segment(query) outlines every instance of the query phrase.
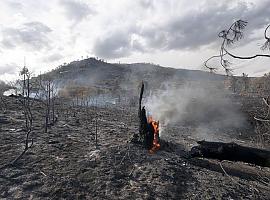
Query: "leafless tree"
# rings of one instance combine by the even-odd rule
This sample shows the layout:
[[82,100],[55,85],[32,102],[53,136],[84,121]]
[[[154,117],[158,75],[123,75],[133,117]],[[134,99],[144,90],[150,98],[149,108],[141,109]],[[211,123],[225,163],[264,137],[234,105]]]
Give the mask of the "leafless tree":
[[242,77],[244,86],[244,91],[247,92],[248,92],[249,88],[249,81],[248,74],[244,73],[242,73]]
[[[227,57],[231,57],[237,59],[245,59],[245,60],[249,59],[253,59],[259,57],[269,57],[270,59],[270,54],[257,54],[250,56],[239,56],[232,53],[228,50],[228,47],[232,46],[233,44],[243,38],[243,31],[245,28],[248,22],[242,20],[238,20],[232,24],[228,29],[225,29],[220,32],[219,31],[218,37],[222,39],[222,41],[219,52],[219,55],[216,55],[209,58],[204,62],[204,66],[212,72],[218,69],[216,68],[218,67],[212,67],[208,65],[209,61],[216,58],[219,58],[220,62],[220,64],[224,69],[227,75],[230,75],[232,70],[230,67],[230,63],[231,64],[227,58]],[[270,36],[268,36],[268,30],[270,26],[270,23],[266,28],[264,32],[265,43],[264,44],[261,48],[261,50],[270,50]]]
[[57,118],[55,114],[55,101],[57,93],[57,89],[56,85],[53,80],[48,77],[45,77],[41,75],[39,76],[40,94],[40,99],[43,104],[45,108],[45,115],[44,130],[46,134],[49,126],[54,124],[57,120]]
[[21,85],[21,92],[22,94],[19,100],[22,106],[25,122],[25,129],[24,127],[25,135],[25,142],[24,149],[18,157],[14,160],[13,160],[12,164],[14,164],[26,153],[28,149],[32,147],[33,143],[33,139],[29,139],[33,129],[33,114],[32,110],[34,102],[35,102],[35,98],[31,98],[30,95],[31,95],[33,91],[31,90],[36,86],[35,82],[31,81],[31,73],[28,69],[28,68],[25,67],[21,70],[20,75],[22,76],[22,80],[20,81]]
[[95,107],[95,145],[97,149],[98,147],[98,103],[96,98]]
[[7,104],[4,98],[3,97],[3,93],[5,92],[6,88],[5,87],[5,83],[0,80],[0,109],[1,109],[3,113],[5,113],[7,108]]
[[237,89],[237,78],[235,76],[231,76],[231,88],[234,93],[236,93]]

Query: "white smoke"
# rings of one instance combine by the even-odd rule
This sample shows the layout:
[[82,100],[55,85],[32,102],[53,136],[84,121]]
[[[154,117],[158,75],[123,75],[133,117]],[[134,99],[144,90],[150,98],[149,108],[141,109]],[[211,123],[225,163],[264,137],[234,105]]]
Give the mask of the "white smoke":
[[225,90],[219,87],[214,83],[201,82],[193,83],[176,87],[169,83],[165,85],[163,89],[151,92],[150,96],[145,99],[145,103],[146,109],[153,118],[160,121],[161,127],[161,135],[164,134],[162,127],[172,124],[174,125],[184,123],[196,127],[200,130],[200,127],[204,127],[204,130],[210,130],[203,133],[206,134],[215,128],[223,128],[230,127],[241,128],[245,123],[245,119],[239,110],[239,106],[234,103]]

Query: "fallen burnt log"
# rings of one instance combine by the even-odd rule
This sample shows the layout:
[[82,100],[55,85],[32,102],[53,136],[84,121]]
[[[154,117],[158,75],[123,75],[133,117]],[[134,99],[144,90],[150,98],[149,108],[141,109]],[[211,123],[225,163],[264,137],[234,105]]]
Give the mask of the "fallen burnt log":
[[242,146],[235,143],[210,142],[206,141],[197,141],[199,145],[192,148],[190,152],[190,156],[193,157],[200,157],[211,158],[221,160],[240,161],[254,164],[266,167],[270,167],[270,151],[254,148]]

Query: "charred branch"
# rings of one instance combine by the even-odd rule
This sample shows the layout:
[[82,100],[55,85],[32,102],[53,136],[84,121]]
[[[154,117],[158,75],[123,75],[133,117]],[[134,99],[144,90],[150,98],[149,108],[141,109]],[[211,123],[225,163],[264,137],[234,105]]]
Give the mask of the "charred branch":
[[209,58],[204,62],[204,66],[211,71],[209,72],[212,73],[216,71],[218,69],[214,67],[210,67],[208,64],[209,61],[215,58],[220,58],[220,55],[215,55],[217,56],[213,56]]
[[266,54],[258,54],[251,56],[238,56],[231,53],[225,48],[224,47],[224,51],[230,56],[237,59],[244,59],[242,60],[253,59],[259,57],[270,57],[270,55]]
[[265,36],[266,41],[262,47],[260,48],[263,50],[270,50],[270,38],[268,35],[267,37],[267,32],[270,26],[270,23],[265,30],[264,34],[264,38]]
[[[227,74],[231,72],[230,64],[228,60],[224,58],[227,56],[231,57],[235,59],[245,60],[254,59],[258,57],[266,57],[270,58],[270,54],[257,54],[250,56],[242,56],[236,55],[228,51],[227,47],[228,47],[243,38],[243,31],[247,25],[248,22],[242,20],[238,20],[232,24],[228,29],[223,30],[219,32],[218,37],[222,38],[223,41],[222,41],[220,49],[219,54],[218,56],[213,56],[206,60],[204,64],[204,66],[212,72],[217,67],[209,67],[207,64],[209,60],[219,57],[220,59],[220,64],[224,69],[226,73]],[[270,50],[270,39],[267,35],[267,32],[270,26],[269,24],[265,29],[264,34],[264,38],[267,40],[261,48],[261,50]]]

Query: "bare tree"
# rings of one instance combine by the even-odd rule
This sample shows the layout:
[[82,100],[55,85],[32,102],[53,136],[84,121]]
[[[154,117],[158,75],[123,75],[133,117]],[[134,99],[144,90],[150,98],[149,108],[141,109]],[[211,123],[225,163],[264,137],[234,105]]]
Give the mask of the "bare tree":
[[55,101],[57,93],[56,86],[56,85],[53,80],[48,77],[42,77],[42,75],[40,75],[39,78],[39,83],[41,91],[40,92],[40,99],[43,104],[45,108],[45,115],[44,130],[46,134],[49,126],[54,124],[57,120],[57,118],[55,114]]
[[0,96],[0,108],[4,114],[7,110],[7,106],[8,108],[7,102],[3,96]]
[[231,76],[231,88],[234,93],[236,93],[237,89],[237,78],[235,76]]
[[244,86],[244,91],[247,92],[248,92],[249,88],[249,81],[248,74],[244,73],[242,73],[242,77]]
[[[204,66],[212,72],[216,70],[218,68],[216,67],[212,67],[208,65],[209,61],[215,58],[219,58],[220,60],[220,64],[224,69],[227,75],[230,75],[232,70],[230,67],[230,63],[231,64],[228,60],[226,56],[228,56],[237,59],[245,59],[245,60],[249,59],[253,59],[259,57],[269,57],[270,59],[270,54],[257,54],[250,56],[239,56],[232,53],[227,49],[236,42],[243,38],[243,31],[245,28],[248,22],[242,20],[238,20],[232,24],[228,29],[223,30],[219,32],[218,37],[222,39],[222,41],[219,52],[219,55],[216,55],[209,58],[204,62]],[[266,34],[268,34],[268,30],[270,26],[270,23],[266,28],[264,32],[265,43],[264,44],[261,48],[261,50],[270,50],[270,37]]]
[[28,149],[32,147],[33,143],[33,139],[29,139],[33,129],[33,114],[32,110],[35,99],[30,97],[32,90],[35,86],[35,83],[31,81],[31,74],[28,68],[24,67],[20,73],[22,77],[21,84],[21,89],[22,95],[19,101],[21,103],[23,111],[25,122],[25,129],[24,127],[25,135],[25,142],[24,149],[21,153],[12,163],[13,164],[14,164],[26,153]]
[[95,145],[97,149],[98,147],[98,103],[96,98],[95,107]]

